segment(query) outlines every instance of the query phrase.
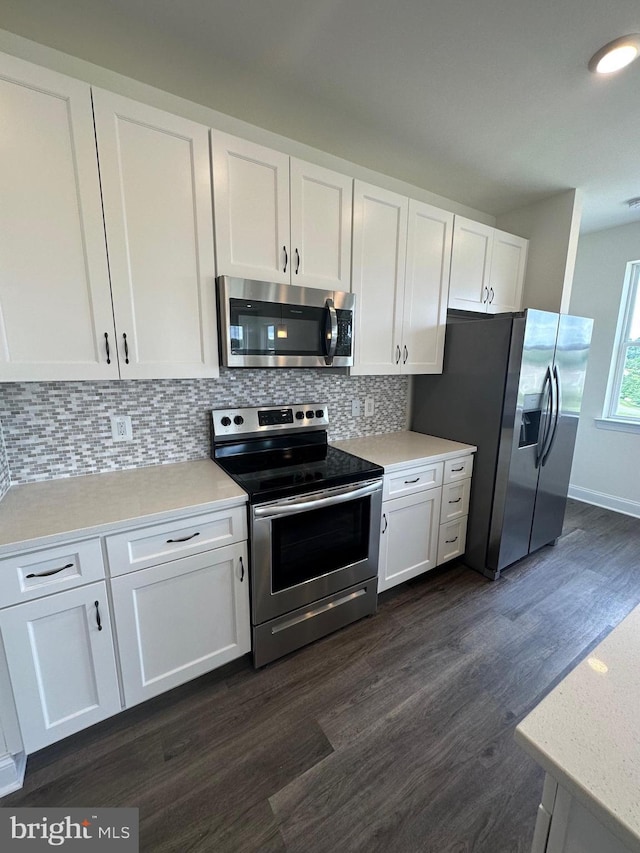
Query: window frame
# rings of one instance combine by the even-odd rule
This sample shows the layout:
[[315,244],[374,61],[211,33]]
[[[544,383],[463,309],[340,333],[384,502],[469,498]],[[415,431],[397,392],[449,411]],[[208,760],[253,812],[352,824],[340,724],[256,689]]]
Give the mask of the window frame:
[[630,335],[632,318],[640,297],[640,260],[634,260],[627,263],[613,351],[604,409],[604,418],[610,421],[614,421],[624,424],[640,426],[640,414],[636,417],[622,415],[616,412],[620,397],[621,388],[624,377],[624,369],[627,351],[630,346],[640,346],[640,340],[631,340]]

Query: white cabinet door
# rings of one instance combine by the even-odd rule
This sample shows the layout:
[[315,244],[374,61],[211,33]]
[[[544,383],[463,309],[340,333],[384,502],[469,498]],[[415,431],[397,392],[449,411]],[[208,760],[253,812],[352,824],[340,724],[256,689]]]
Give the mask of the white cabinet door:
[[0,624],[26,753],[31,753],[120,711],[121,707],[105,582],[98,582],[82,588],[66,591],[0,611]]
[[239,543],[127,574],[111,580],[125,700],[125,705],[130,706],[192,679],[250,651],[249,587],[246,543]]
[[494,228],[456,215],[454,225],[449,294],[449,307],[463,310],[486,311],[486,306],[489,296],[489,277],[491,265],[492,243]]
[[355,180],[354,185],[354,214],[352,290],[356,296],[354,341],[355,345],[354,365],[351,369],[352,375],[400,373],[403,295],[405,270],[408,199],[395,193]]
[[[0,136],[0,381],[95,379],[117,378],[118,373],[91,104],[90,88],[86,84],[9,56],[0,55],[0,110],[2,130]],[[110,364],[107,358],[107,339],[110,347]]]
[[441,497],[441,487],[424,492],[384,502],[382,508],[382,525],[381,529],[378,592],[382,591],[423,573],[436,567]]
[[489,280],[489,299],[487,305],[487,312],[492,313],[519,311],[521,307],[528,245],[528,240],[496,229],[493,236],[493,243],[491,269]]
[[276,151],[217,131],[211,131],[213,166],[217,274],[284,283],[290,283],[291,263],[289,193],[289,156]]
[[94,107],[121,378],[185,378],[218,375],[214,278],[213,233],[208,128],[105,91],[93,89]]
[[453,224],[453,215],[427,204],[410,199],[408,210],[408,232],[402,332],[402,372],[415,374],[442,373]]
[[291,283],[328,290],[350,291],[352,187],[353,179],[324,168],[292,158],[290,166],[291,218]]

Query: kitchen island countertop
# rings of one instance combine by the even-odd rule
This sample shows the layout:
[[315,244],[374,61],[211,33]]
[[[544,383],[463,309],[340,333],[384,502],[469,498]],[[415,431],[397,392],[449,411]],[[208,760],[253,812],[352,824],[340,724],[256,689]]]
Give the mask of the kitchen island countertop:
[[158,522],[189,513],[199,513],[245,503],[247,499],[245,492],[211,460],[203,460],[152,466],[13,486],[0,502],[0,555],[30,548],[44,546],[74,538],[95,535],[106,532],[114,526],[122,527]]
[[331,442],[335,447],[366,459],[383,467],[386,473],[410,467],[425,462],[442,461],[473,453],[477,450],[475,446],[411,431],[401,431]]
[[640,607],[636,607],[619,625],[568,674],[516,728],[515,739],[557,783],[565,789],[630,850],[640,851],[640,728],[638,724],[640,701]]

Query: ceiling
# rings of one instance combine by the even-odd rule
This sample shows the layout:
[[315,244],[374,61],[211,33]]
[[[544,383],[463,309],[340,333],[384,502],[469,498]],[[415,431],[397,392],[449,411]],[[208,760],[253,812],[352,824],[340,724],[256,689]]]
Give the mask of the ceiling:
[[597,49],[617,36],[640,31],[640,2],[632,0],[386,0],[96,0],[0,0],[0,25],[6,29],[196,101],[494,215],[503,213],[573,186],[584,192],[583,232],[640,220],[640,210],[630,211],[624,201],[640,193],[640,61],[607,78],[598,78],[587,70],[588,60]]

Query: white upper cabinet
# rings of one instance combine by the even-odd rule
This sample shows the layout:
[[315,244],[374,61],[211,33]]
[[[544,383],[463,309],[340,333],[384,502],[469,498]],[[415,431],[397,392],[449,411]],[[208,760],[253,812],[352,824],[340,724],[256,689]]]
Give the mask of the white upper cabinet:
[[417,374],[442,373],[453,223],[453,215],[427,204],[410,199],[408,214],[408,232],[402,332],[402,372]]
[[356,296],[354,337],[355,345],[354,365],[351,369],[351,374],[389,374],[399,372],[401,359],[402,301],[405,269],[408,211],[408,199],[395,193],[356,180],[354,184],[354,216],[352,290]]
[[264,147],[217,131],[211,131],[212,145],[217,271],[219,275],[230,275],[245,278],[290,283],[291,258],[289,224],[289,156]]
[[522,294],[527,261],[528,240],[502,231],[494,231],[491,269],[489,283],[489,300],[487,304],[487,311],[491,313],[497,313],[521,310],[522,304]]
[[454,230],[449,293],[449,307],[466,310],[485,311],[489,293],[489,280],[493,232],[492,227],[457,216],[454,223]]
[[212,142],[217,270],[218,274],[335,290],[349,290],[351,213],[351,178],[293,158],[268,148],[213,130],[211,134]]
[[[9,56],[0,55],[0,113],[3,122],[0,137],[0,381],[118,378],[118,373],[92,114],[90,88],[83,83]],[[111,353],[107,360],[107,342]]]
[[449,308],[496,313],[521,310],[528,243],[526,239],[500,231],[484,224],[455,216],[449,296]]
[[179,378],[218,375],[215,302],[213,235],[208,129],[198,124],[108,92],[93,89],[94,107],[120,371],[122,378]]
[[329,290],[350,291],[350,279],[352,202],[352,179],[319,166],[291,158],[290,164],[291,236],[292,257],[291,283]]
[[353,374],[439,373],[442,369],[453,217],[450,213],[356,180],[354,191],[353,269],[352,288],[357,297],[356,307],[355,356]]

